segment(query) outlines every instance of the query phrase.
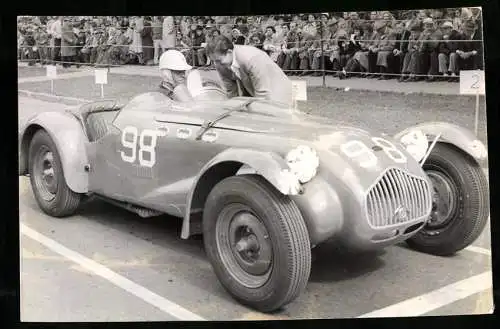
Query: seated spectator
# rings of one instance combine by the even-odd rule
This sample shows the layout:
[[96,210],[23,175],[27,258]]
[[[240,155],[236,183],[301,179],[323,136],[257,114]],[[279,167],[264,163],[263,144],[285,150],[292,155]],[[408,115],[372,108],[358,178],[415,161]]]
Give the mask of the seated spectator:
[[435,28],[434,22],[432,18],[426,18],[423,22],[424,26],[424,30],[422,35],[419,52],[419,63],[418,63],[421,67],[418,74],[427,75],[426,80],[430,82],[435,80],[434,76],[438,75],[438,46],[441,39],[442,41],[442,34],[440,30]]
[[473,20],[468,20],[463,23],[463,32],[458,40],[463,40],[457,43],[459,44],[455,53],[457,55],[450,56],[450,62],[453,61],[454,65],[454,71],[457,75],[459,70],[472,70],[483,69],[482,47],[482,43],[479,41],[480,35]]
[[[443,40],[439,43],[438,48],[438,65],[439,67],[438,72],[442,75],[444,80],[448,80],[450,75],[455,78],[457,70],[455,66],[456,65],[455,56],[458,55],[454,52],[458,49],[458,42],[455,40],[459,40],[461,36],[459,32],[453,29],[453,23],[449,21],[445,21],[442,25],[441,29],[443,34]],[[450,56],[454,58],[450,61]]]
[[316,18],[313,14],[309,14],[307,17],[307,21],[304,25],[302,29],[304,33],[310,35],[314,37],[316,37],[317,31],[316,22]]
[[245,36],[245,37],[248,36],[248,32],[249,32],[248,28],[247,21],[245,18],[239,17],[235,20],[235,25],[233,28],[238,30],[241,34]]
[[238,28],[233,28],[232,31],[232,42],[237,45],[245,45],[246,41],[246,39],[245,37]]
[[363,29],[363,34],[359,43],[361,49],[355,53],[354,57],[358,61],[360,65],[361,71],[365,73],[365,77],[367,72],[373,72],[372,66],[370,62],[370,57],[373,56],[371,52],[376,43],[377,36],[377,32],[375,31],[371,22],[365,22],[362,27]]
[[418,53],[419,46],[418,41],[420,37],[422,30],[422,23],[418,21],[413,23],[410,27],[410,35],[408,43],[408,50],[404,58],[402,72],[402,74],[399,81],[404,82],[411,81],[415,81],[415,72],[417,71]]
[[266,51],[273,61],[277,63],[278,61],[278,57],[281,52],[281,44],[277,38],[276,37],[276,31],[274,27],[272,26],[268,26],[265,33],[265,37],[263,43],[263,50]]
[[393,51],[395,48],[395,43],[396,36],[394,32],[387,27],[387,21],[378,21],[376,25],[377,31],[379,38],[378,42],[372,50],[372,52],[377,54],[377,58],[376,65],[379,69],[379,73],[382,73],[379,77],[380,80],[385,80],[389,78],[388,73],[391,73],[389,69],[390,68],[390,64],[393,59]]
[[349,77],[355,72],[359,72],[361,68],[360,69],[360,64],[356,58],[355,54],[362,50],[360,42],[361,32],[362,28],[358,25],[352,26],[353,32],[350,36],[349,42],[345,42],[345,59],[346,63],[345,63],[343,71],[339,75],[339,79],[344,79]]
[[296,62],[297,50],[297,28],[295,22],[290,22],[290,30],[287,34],[284,40],[282,47],[283,56],[281,57],[282,63],[280,62],[282,70],[288,75],[292,75],[296,72],[293,71],[293,66]]
[[257,32],[251,35],[250,36],[248,45],[253,46],[261,50],[263,50],[263,45],[264,37],[261,33]]
[[410,31],[407,27],[409,26],[410,22],[406,22],[408,25],[401,21],[395,24],[394,34],[396,42],[393,52],[393,60],[391,65],[391,70],[396,76],[401,74],[404,58],[408,50],[408,40],[410,35]]
[[347,57],[346,49],[349,41],[349,37],[346,29],[347,23],[344,21],[339,21],[332,19],[329,25],[330,31],[332,34],[327,35],[330,42],[330,46],[331,52],[330,61],[332,64],[334,72],[334,75],[338,77],[342,75],[347,61]]

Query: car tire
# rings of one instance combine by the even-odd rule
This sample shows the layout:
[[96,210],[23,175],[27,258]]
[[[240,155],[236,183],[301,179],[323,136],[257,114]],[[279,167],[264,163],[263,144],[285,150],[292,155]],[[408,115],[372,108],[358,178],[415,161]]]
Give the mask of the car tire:
[[[76,211],[80,204],[82,195],[71,190],[66,183],[58,150],[50,135],[44,130],[39,130],[34,135],[31,141],[29,149],[29,169],[31,186],[37,203],[42,210],[47,214],[54,217],[63,217],[71,215]],[[45,174],[46,179],[42,178]]]
[[[311,246],[306,225],[297,206],[289,197],[278,192],[273,186],[259,175],[242,175],[227,178],[218,183],[211,191],[206,202],[203,217],[203,230],[205,250],[215,272],[223,287],[238,301],[242,304],[262,312],[276,311],[294,300],[305,288],[309,278],[311,266]],[[248,251],[238,251],[230,240],[244,230],[245,224],[256,237],[260,248],[258,252],[260,263],[256,262],[249,270],[244,270],[240,264]],[[264,269],[267,262],[270,266]]]
[[419,251],[435,255],[444,256],[452,255],[473,243],[482,232],[487,222],[489,214],[489,196],[488,181],[481,167],[472,157],[453,145],[445,143],[437,143],[423,166],[425,171],[433,184],[434,191],[440,198],[437,203],[433,203],[433,212],[430,220],[418,233],[407,240],[407,244],[412,248]]

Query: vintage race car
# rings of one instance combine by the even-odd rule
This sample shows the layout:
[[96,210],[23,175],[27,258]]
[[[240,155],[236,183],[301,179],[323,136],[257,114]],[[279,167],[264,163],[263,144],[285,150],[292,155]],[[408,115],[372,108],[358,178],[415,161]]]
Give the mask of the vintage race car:
[[470,132],[455,125],[439,122],[424,123],[404,130],[395,136],[338,124],[300,112],[270,101],[241,97],[229,99],[216,86],[206,86],[193,98],[172,100],[160,93],[152,92],[139,95],[126,104],[103,101],[70,108],[65,112],[45,112],[32,117],[20,133],[20,175],[29,175],[34,195],[40,208],[50,216],[61,217],[73,215],[86,197],[96,196],[146,217],[168,214],[182,219],[182,239],[202,233],[207,255],[218,278],[230,295],[243,304],[264,312],[276,310],[293,301],[305,289],[310,273],[312,248],[328,240],[338,243],[354,251],[382,248],[403,242],[419,251],[437,255],[451,255],[471,244],[481,234],[489,215],[488,183],[479,163],[487,159],[486,147]]

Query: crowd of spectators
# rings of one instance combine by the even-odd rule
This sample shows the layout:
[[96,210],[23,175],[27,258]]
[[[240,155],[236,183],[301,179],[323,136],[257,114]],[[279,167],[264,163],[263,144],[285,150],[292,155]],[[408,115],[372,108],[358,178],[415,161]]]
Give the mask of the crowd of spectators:
[[37,62],[43,64],[58,63],[66,67],[73,65],[122,65],[127,64],[156,65],[162,52],[175,48],[184,53],[189,63],[197,67],[210,67],[211,63],[205,52],[206,42],[215,35],[222,34],[232,39],[234,43],[254,46],[263,50],[289,75],[317,75],[328,74],[343,79],[356,75],[372,78],[385,79],[397,78],[401,81],[434,80],[458,81],[459,70],[465,69],[483,69],[482,21],[480,7],[389,12],[356,12],[234,17],[225,16],[197,17],[188,16],[122,17],[100,17],[24,16],[18,17],[18,58],[32,65]]

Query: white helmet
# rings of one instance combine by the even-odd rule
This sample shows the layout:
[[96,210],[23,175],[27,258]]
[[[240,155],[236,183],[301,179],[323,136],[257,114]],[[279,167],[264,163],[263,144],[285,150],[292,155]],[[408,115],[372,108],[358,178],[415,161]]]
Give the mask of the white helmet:
[[167,69],[181,71],[185,71],[193,68],[187,63],[185,58],[183,54],[176,50],[168,50],[161,55],[159,62],[159,69]]

